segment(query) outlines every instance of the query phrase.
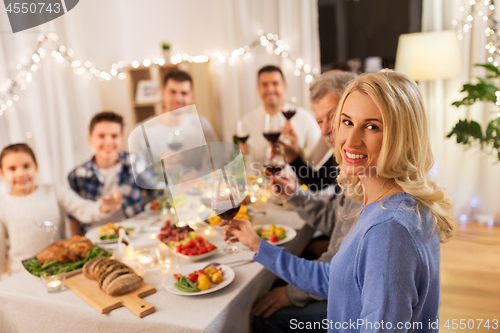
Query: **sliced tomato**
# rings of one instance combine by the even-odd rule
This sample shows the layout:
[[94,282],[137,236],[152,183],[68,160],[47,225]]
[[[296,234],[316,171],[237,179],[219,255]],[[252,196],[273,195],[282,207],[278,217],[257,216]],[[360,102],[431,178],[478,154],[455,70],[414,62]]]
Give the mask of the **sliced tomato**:
[[180,279],[182,275],[180,274],[173,274],[175,279],[178,280]]

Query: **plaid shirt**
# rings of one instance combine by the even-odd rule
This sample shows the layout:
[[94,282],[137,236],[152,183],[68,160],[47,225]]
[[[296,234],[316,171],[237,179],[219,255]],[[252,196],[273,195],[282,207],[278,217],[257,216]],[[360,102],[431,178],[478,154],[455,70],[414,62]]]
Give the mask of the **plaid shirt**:
[[[121,170],[118,175],[118,182],[119,188],[122,193],[124,202],[122,206],[122,210],[126,218],[130,218],[142,211],[146,200],[150,199],[155,196],[155,191],[142,189],[136,184],[130,153],[119,151],[119,162],[122,166]],[[94,162],[94,156],[92,159],[79,166],[69,173],[68,180],[71,188],[83,198],[96,201],[102,196],[102,192],[104,185],[104,181],[100,175],[97,167]],[[89,226],[83,225],[84,229]],[[154,176],[151,173],[151,180]],[[70,216],[69,217],[76,220],[74,217]]]

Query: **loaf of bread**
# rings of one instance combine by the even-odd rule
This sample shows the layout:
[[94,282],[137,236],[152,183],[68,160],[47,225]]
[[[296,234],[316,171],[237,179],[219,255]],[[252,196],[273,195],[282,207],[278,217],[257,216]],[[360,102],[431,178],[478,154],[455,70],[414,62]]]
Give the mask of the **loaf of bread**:
[[117,260],[100,257],[98,258],[94,258],[85,263],[82,270],[84,275],[85,276],[90,279],[96,280],[101,290],[111,296],[119,296],[128,293],[137,289],[141,286],[143,279],[138,275],[127,265]]

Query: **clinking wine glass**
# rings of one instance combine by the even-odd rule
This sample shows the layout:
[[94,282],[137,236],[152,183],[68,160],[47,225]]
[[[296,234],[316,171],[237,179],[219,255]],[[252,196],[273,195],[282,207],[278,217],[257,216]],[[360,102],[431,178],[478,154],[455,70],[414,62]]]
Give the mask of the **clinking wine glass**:
[[[296,107],[292,104],[286,104],[284,107],[284,109],[282,111],[283,116],[286,118],[286,122],[287,126],[291,126],[291,120],[295,115],[297,111]],[[288,135],[285,135],[285,141],[289,141]],[[292,97],[292,101],[296,100],[294,99],[296,98]]]
[[247,141],[249,137],[249,133],[248,133],[243,130],[243,125],[241,120],[238,120],[237,123],[237,136],[240,143],[245,144],[246,144]]
[[[234,218],[240,210],[241,202],[245,199],[240,192],[234,175],[223,174],[214,178],[212,189],[212,208],[216,214],[224,221],[228,221]],[[233,236],[227,240],[227,245],[221,247],[219,251],[224,254],[234,254],[241,251],[241,246],[237,243],[229,243],[232,240],[237,238]]]
[[281,135],[282,125],[278,115],[274,115],[272,116],[266,113],[265,118],[264,129],[263,134],[266,139],[267,140],[272,144],[276,143]]

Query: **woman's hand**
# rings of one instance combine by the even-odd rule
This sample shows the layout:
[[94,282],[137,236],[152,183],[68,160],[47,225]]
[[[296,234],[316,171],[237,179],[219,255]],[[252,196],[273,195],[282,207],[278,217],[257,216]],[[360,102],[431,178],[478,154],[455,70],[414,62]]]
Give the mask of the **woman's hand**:
[[123,203],[123,199],[122,194],[120,190],[115,190],[112,194],[101,197],[101,200],[100,211],[104,213],[107,213],[111,211],[116,211],[121,209]]
[[280,196],[281,198],[288,199],[294,195],[296,191],[297,185],[296,181],[282,174],[281,174],[271,177],[272,191],[275,194]]
[[[249,221],[237,219],[229,220],[229,223],[222,223],[218,225],[228,225],[224,230],[224,240],[234,243],[239,241],[240,242],[251,250],[257,253],[260,245],[261,239],[259,235],[254,231],[253,227]],[[229,239],[234,236],[238,239]]]

